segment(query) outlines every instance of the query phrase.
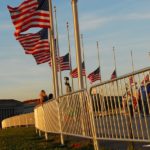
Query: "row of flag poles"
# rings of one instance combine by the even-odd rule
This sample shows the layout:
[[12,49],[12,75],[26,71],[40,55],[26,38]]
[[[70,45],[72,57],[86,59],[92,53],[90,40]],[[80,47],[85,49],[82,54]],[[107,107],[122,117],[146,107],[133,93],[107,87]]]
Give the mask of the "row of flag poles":
[[[70,70],[70,76],[72,80],[72,89],[74,92],[74,84],[73,79],[78,77],[79,85],[79,89],[86,87],[87,89],[87,77],[92,85],[96,81],[101,81],[102,78],[101,73],[99,49],[99,43],[97,42],[98,65],[88,76],[86,73],[85,61],[84,52],[84,48],[83,35],[79,33],[78,19],[77,10],[77,5],[76,7],[77,0],[72,0],[73,13],[75,14],[74,21],[74,25],[77,29],[73,32],[75,32],[76,45],[77,65],[75,69],[72,68],[71,53],[70,38],[69,28],[69,24],[67,23],[68,47],[68,53],[60,57],[59,41],[58,26],[57,22],[56,7],[54,7],[55,28],[53,22],[53,17],[52,4],[51,0],[25,0],[25,1],[18,6],[19,7],[15,7],[7,6],[10,13],[12,21],[14,25],[15,29],[15,34],[16,39],[22,46],[24,50],[26,55],[32,55],[38,65],[39,64],[48,63],[51,68],[52,66],[53,78],[53,86],[55,98],[60,95],[59,90],[63,96],[62,75],[62,71]],[[117,77],[116,59],[115,54],[115,49],[113,46],[114,62],[115,67],[112,73],[110,78],[113,79]],[[28,29],[37,27],[41,29],[36,33],[28,33]],[[58,72],[60,79],[60,89],[59,89],[58,76]],[[134,72],[133,57],[132,59],[133,72]],[[83,76],[85,80],[85,87],[83,81]],[[81,51],[77,51],[82,49],[82,56]],[[130,81],[135,80],[131,78]],[[132,56],[132,50],[131,52],[131,58]],[[79,45],[81,41],[81,46]]]
[[[18,7],[14,7],[8,6],[8,9],[10,13],[11,18],[15,28],[15,32],[14,34],[16,38],[16,39],[22,46],[25,52],[25,54],[32,55],[35,60],[37,64],[40,64],[49,62],[49,65],[52,66],[53,71],[54,91],[56,90],[55,96],[59,96],[58,91],[59,91],[58,87],[56,87],[58,81],[57,72],[61,73],[60,74],[61,92],[61,94],[63,94],[62,85],[62,81],[61,72],[66,70],[70,70],[70,75],[72,79],[72,88],[74,88],[73,78],[78,78],[79,76],[78,71],[78,67],[72,70],[71,53],[70,43],[69,26],[67,22],[68,42],[68,46],[69,52],[63,56],[59,56],[60,54],[59,49],[59,45],[58,28],[57,24],[56,7],[54,8],[55,10],[55,22],[56,28],[55,26],[56,38],[55,36],[53,22],[52,4],[51,0],[25,0],[25,1],[21,3]],[[94,81],[100,80],[100,67],[94,71],[87,76],[91,83],[96,82]],[[81,36],[82,44],[83,57],[82,70],[82,76],[86,77],[84,54],[83,39],[83,35]],[[34,28],[34,27],[42,28],[36,33],[28,33],[27,32],[30,28]],[[86,88],[87,86],[87,80],[86,83]]]

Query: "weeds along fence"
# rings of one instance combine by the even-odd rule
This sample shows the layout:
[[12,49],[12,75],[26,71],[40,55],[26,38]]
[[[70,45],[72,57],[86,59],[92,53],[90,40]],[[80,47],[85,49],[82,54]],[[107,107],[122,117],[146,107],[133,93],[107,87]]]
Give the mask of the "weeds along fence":
[[101,83],[91,87],[89,92],[86,90],[82,90],[62,96],[54,100],[46,102],[42,105],[37,106],[34,111],[35,111],[35,125],[38,130],[47,133],[57,133],[61,135],[61,140],[63,144],[63,135],[68,135],[86,138],[93,139],[95,149],[98,149],[98,140],[126,141],[141,142],[150,142],[150,79],[150,67],[149,67],[133,73],[125,75],[121,77]]
[[34,114],[35,113],[29,113],[27,114],[23,114],[11,117],[3,120],[2,123],[2,127],[3,129],[11,127],[22,126],[29,126],[33,125],[31,126],[35,125]]

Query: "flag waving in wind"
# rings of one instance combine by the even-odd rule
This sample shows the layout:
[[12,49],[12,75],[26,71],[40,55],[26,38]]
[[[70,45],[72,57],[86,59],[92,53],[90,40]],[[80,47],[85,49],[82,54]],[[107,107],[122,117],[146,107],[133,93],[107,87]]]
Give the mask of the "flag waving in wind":
[[50,48],[48,38],[48,29],[45,28],[36,33],[22,34],[18,36],[17,35],[17,39],[23,47],[25,51],[26,54],[34,54],[41,53],[41,51],[44,52],[49,53],[49,57],[50,55]]
[[[73,70],[72,71],[70,74],[71,77],[74,78],[78,78],[78,69],[76,68]],[[82,76],[86,76],[85,65],[83,61],[82,66]]]
[[100,68],[98,66],[98,68],[88,75],[88,79],[90,80],[90,83],[92,83],[98,80],[101,80],[100,72]]
[[36,33],[22,34],[21,33],[18,37],[17,35],[17,39],[23,47],[25,51],[26,54],[32,54],[35,59],[37,64],[40,64],[50,61],[50,48],[48,38],[48,29],[44,28],[43,29]]
[[66,70],[70,70],[70,65],[69,58],[69,54],[68,52],[65,56],[61,56],[59,59],[59,64],[61,72],[62,71]]
[[41,38],[39,34],[37,33],[29,33],[27,34],[20,34],[19,37],[18,35],[16,39],[17,39],[22,46],[25,51],[26,54],[28,54],[32,53],[33,46],[34,48],[37,43]]
[[33,27],[48,28],[50,27],[49,10],[48,0],[25,0],[24,2],[17,7],[14,7],[8,6],[8,9],[10,13],[12,21],[15,27],[16,31],[15,30],[15,35],[17,36],[22,32],[26,31],[31,28]]
[[[61,71],[70,70],[70,66],[69,57],[69,53],[68,53],[65,55],[60,57],[56,57],[57,71]],[[51,68],[52,64],[52,60],[50,60],[49,65]]]
[[31,55],[33,56],[35,60],[38,65],[44,63],[51,61],[50,60],[50,56],[49,52],[42,52],[40,53]]

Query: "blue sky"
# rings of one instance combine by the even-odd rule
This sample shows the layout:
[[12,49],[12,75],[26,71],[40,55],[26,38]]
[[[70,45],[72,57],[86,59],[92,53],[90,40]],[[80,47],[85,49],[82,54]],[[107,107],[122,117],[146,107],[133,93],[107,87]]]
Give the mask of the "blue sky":
[[[116,59],[118,76],[132,71],[130,52],[132,49],[135,68],[137,70],[149,66],[150,62],[150,56],[147,54],[150,50],[150,1],[148,0],[78,0],[80,31],[84,36],[85,61],[87,74],[94,70],[98,65],[96,45],[96,41],[100,42],[101,71],[103,80],[108,80],[114,68],[112,47],[115,46],[116,52]],[[18,6],[23,0],[7,0],[1,1],[0,10],[0,73],[0,99],[5,98],[12,98],[22,100],[37,98],[40,90],[45,89],[48,93],[52,92],[52,81],[51,70],[47,64],[37,65],[32,57],[28,55],[25,55],[23,49],[15,39],[13,35],[14,31],[7,8],[7,5],[14,6]],[[63,55],[68,52],[66,26],[67,20],[70,24],[71,46],[72,53],[73,67],[76,67],[75,48],[74,44],[73,23],[71,5],[71,0],[53,0],[53,4],[56,5],[57,9],[58,22],[59,34],[60,54]],[[70,72],[65,72],[62,76],[68,75]],[[76,84],[77,80],[75,80]]]

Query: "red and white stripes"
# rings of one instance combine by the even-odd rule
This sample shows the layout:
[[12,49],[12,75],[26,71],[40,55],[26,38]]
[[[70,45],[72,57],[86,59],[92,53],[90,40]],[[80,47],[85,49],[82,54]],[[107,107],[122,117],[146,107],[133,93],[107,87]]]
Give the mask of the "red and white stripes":
[[49,11],[43,10],[39,8],[39,4],[37,0],[26,0],[19,6],[15,8],[8,6],[9,11],[11,16],[11,18],[16,30],[15,33],[16,36],[20,34],[22,32],[26,31],[31,28],[33,27],[48,28],[50,27],[49,15]]

